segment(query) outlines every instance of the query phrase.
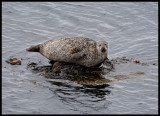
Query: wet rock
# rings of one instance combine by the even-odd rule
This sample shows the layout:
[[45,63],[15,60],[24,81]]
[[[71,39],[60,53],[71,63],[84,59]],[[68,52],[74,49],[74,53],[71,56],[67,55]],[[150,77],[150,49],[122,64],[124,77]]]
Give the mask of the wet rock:
[[118,57],[110,60],[108,59],[99,67],[90,67],[88,68],[83,66],[70,63],[58,62],[49,61],[50,65],[46,66],[41,66],[37,65],[40,63],[35,63],[33,62],[29,64],[28,65],[28,66],[31,70],[32,71],[36,72],[48,79],[66,79],[72,81],[73,81],[84,86],[94,87],[98,87],[105,86],[109,83],[114,82],[116,79],[117,81],[127,79],[131,77],[136,76],[144,75],[144,72],[138,72],[126,74],[118,74],[114,76],[110,76],[111,78],[106,77],[106,78],[103,76],[112,71],[114,72],[116,69],[115,70],[115,65],[119,65],[121,63],[131,63],[142,64],[143,66],[143,63],[138,60],[133,60],[132,58],[122,57],[123,58]]

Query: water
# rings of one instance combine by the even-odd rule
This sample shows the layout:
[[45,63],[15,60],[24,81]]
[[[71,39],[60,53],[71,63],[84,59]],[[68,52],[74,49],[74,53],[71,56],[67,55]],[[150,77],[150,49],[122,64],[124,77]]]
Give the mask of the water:
[[[14,2],[2,2],[2,113],[5,114],[158,114],[158,2],[84,2]],[[42,65],[47,65],[49,64],[47,59],[38,53],[29,53],[24,50],[31,45],[42,43],[48,40],[64,37],[71,37],[73,36],[81,36],[91,38],[97,41],[100,40],[106,40],[109,44],[109,59],[120,57],[126,57],[135,59],[148,64],[143,66],[135,63],[121,63],[116,65],[115,70],[107,74],[103,75],[105,78],[114,79],[118,78],[118,80],[110,83],[109,82],[107,87],[101,88],[88,88],[77,82],[66,79],[59,78],[55,79],[50,79],[31,71],[27,69],[27,63],[36,62]],[[5,62],[11,55],[19,59],[22,58],[22,65],[15,65],[13,66]],[[145,74],[139,74],[136,72],[142,72]]]

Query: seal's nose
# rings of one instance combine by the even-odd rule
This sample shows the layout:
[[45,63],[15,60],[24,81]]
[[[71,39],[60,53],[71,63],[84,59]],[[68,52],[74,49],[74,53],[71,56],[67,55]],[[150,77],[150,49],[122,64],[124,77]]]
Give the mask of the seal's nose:
[[102,47],[101,50],[101,52],[105,52],[106,51],[105,47]]

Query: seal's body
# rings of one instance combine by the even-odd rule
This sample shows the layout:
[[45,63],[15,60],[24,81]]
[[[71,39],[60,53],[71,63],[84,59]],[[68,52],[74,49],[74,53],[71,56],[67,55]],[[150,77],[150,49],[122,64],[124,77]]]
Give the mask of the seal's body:
[[39,52],[50,60],[55,61],[65,62],[78,64],[87,67],[95,66],[102,63],[108,56],[108,43],[104,41],[97,42],[91,39],[82,37],[73,37],[69,38],[62,38],[60,39],[50,40],[42,44],[36,45],[26,49],[28,51]]

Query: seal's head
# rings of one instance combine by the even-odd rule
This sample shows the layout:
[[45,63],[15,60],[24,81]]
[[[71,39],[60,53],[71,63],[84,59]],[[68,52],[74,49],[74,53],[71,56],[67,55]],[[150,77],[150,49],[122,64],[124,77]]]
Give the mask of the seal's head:
[[108,58],[108,43],[105,41],[100,41],[96,43],[98,44],[97,45],[98,53],[102,56],[106,58]]

